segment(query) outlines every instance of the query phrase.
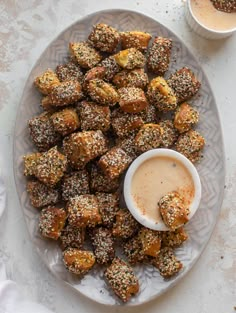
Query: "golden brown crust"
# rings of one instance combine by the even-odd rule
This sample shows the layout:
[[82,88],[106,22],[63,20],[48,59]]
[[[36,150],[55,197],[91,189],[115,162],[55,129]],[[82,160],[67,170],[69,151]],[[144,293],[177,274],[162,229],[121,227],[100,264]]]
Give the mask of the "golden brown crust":
[[68,270],[74,274],[81,275],[82,275],[86,273],[92,268],[95,263],[95,258],[94,254],[90,251],[78,250],[80,249],[73,248],[69,248],[63,252],[63,260],[65,265]]
[[228,13],[235,13],[236,11],[236,1],[234,0],[223,0],[225,1],[219,0],[211,0],[211,1],[216,9],[220,11],[222,11]]
[[52,121],[54,129],[60,134],[63,136],[65,136],[75,131],[76,130],[80,127],[80,122],[77,114],[75,109],[71,108],[66,108],[62,110],[54,113],[50,117]]
[[108,81],[112,80],[112,79],[116,73],[118,73],[121,69],[121,67],[117,64],[113,55],[106,58],[99,63],[98,65],[103,67],[107,70],[105,72],[104,80]]
[[85,194],[89,194],[90,193],[89,182],[89,176],[87,171],[85,170],[81,170],[79,171],[75,171],[65,175],[63,178],[61,186],[62,195],[62,199],[66,201],[70,200],[69,199],[79,195]]
[[138,88],[145,89],[148,83],[148,76],[144,70],[145,69],[134,69],[132,70],[123,70],[115,75],[113,78],[112,82],[116,85],[117,88],[128,87],[134,87]]
[[83,86],[83,90],[87,92],[88,90],[88,84],[90,80],[99,79],[103,79],[105,77],[106,73],[106,68],[103,66],[96,66],[87,71],[84,76]]
[[98,51],[97,51],[86,42],[76,42],[78,43],[71,42],[69,45],[69,50],[72,55],[76,60],[81,67],[87,69],[93,68],[94,67],[100,62],[102,58]]
[[112,192],[116,191],[119,187],[119,178],[111,179],[104,174],[103,172],[97,165],[93,164],[92,164],[91,168],[90,177],[90,186],[92,191],[97,192]]
[[151,34],[147,33],[148,32],[134,31],[130,31],[126,32],[121,32],[120,35],[121,39],[121,43],[122,49],[135,48],[141,51],[141,52],[145,52],[147,50],[149,42],[151,39],[152,38]]
[[122,68],[126,69],[143,68],[146,60],[144,55],[138,50],[135,48],[130,48],[128,49],[122,50],[116,54],[115,53],[114,57],[116,61]]
[[42,94],[47,95],[52,91],[52,87],[57,85],[61,83],[60,82],[56,74],[53,70],[49,69],[47,69],[44,73],[39,76],[35,78],[34,83],[35,85]]
[[140,129],[135,138],[135,143],[138,151],[143,152],[145,152],[151,149],[155,149],[159,147],[161,143],[162,129],[159,124],[144,124]]
[[23,157],[24,163],[24,175],[26,176],[30,176],[34,175],[36,167],[38,163],[38,160],[41,155],[41,153],[35,152],[37,153],[28,154]]
[[133,113],[137,113],[142,111],[147,108],[148,104],[144,91],[140,88],[130,87],[123,87],[118,90],[119,96],[119,103],[120,107],[124,112]]
[[175,248],[180,246],[188,239],[188,235],[183,227],[181,227],[173,231],[165,231],[161,232],[162,243],[162,247],[168,247]]
[[95,194],[97,198],[99,207],[99,211],[101,215],[102,219],[102,224],[107,227],[110,228],[112,227],[115,219],[116,213],[118,212],[119,208],[119,198],[118,193],[105,193],[97,192]]
[[140,128],[144,123],[144,122],[141,116],[137,114],[131,114],[122,112],[124,113],[120,114],[119,114],[113,118],[112,119],[112,127],[114,131],[117,136],[123,138],[128,136],[134,131],[138,131]]
[[138,231],[140,227],[140,225],[133,217],[130,212],[126,209],[119,209],[119,211],[117,211],[115,219],[115,224],[114,222],[112,232],[115,237],[118,237],[124,239],[130,238],[135,235]]
[[138,157],[140,153],[137,149],[135,142],[135,134],[131,134],[126,138],[118,138],[116,142],[116,146],[120,148],[126,152],[131,158],[133,160]]
[[159,124],[162,129],[161,140],[161,146],[165,148],[169,148],[172,147],[178,138],[178,132],[175,128],[173,122],[170,120],[161,120]]
[[129,239],[125,242],[123,247],[124,253],[127,258],[129,263],[133,265],[135,265],[144,261],[145,260],[145,256],[143,252],[142,245],[142,244],[139,237],[137,236],[136,236]]
[[80,228],[75,226],[67,225],[61,232],[60,239],[60,245],[63,251],[64,250],[70,248],[75,248],[80,249],[82,246],[84,242],[85,236],[85,228]]
[[153,257],[155,257],[159,254],[161,246],[161,236],[159,232],[149,229],[145,227],[142,227],[139,232],[138,235],[139,238],[141,243],[143,254],[146,255]]
[[74,62],[71,61],[67,62],[67,63],[59,65],[56,68],[56,73],[61,83],[62,82],[67,81],[73,81],[71,80],[79,81],[81,84],[83,80],[83,73],[80,68],[78,64],[77,66]]
[[114,87],[110,84],[100,79],[92,79],[91,81],[90,79],[87,85],[87,91],[92,100],[98,103],[99,104],[109,106],[113,106],[118,102],[119,98],[119,96]]
[[199,113],[192,107],[187,103],[185,102],[178,107],[175,113],[174,121],[174,125],[177,130],[181,133],[185,132],[189,130],[195,125],[198,123],[199,117]]

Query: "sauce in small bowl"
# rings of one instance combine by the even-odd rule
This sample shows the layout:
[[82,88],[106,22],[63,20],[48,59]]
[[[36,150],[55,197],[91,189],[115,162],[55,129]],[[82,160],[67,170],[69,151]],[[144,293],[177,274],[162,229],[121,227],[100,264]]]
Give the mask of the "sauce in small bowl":
[[137,158],[131,165],[128,170],[124,182],[124,198],[127,206],[131,213],[138,222],[149,228],[157,230],[169,230],[169,228],[165,225],[159,212],[158,203],[161,198],[170,192],[176,191],[184,198],[185,204],[190,209],[189,219],[194,215],[199,205],[201,197],[201,185],[199,176],[195,167],[188,159],[178,152],[168,149],[155,149],[144,153]]

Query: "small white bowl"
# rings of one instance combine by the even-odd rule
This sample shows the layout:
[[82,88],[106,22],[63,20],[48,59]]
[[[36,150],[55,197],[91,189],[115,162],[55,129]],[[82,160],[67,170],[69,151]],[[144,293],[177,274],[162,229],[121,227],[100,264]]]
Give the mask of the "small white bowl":
[[[207,39],[221,39],[226,38],[230,36],[236,31],[236,26],[235,28],[223,31],[214,30],[207,27],[198,21],[196,17],[194,15],[191,6],[191,0],[187,0],[185,7],[185,13],[186,19],[190,27],[199,35]],[[201,0],[204,1],[206,0]]]
[[173,150],[169,149],[154,149],[146,152],[137,157],[130,166],[127,172],[125,177],[123,189],[124,195],[124,200],[128,209],[135,219],[141,224],[151,229],[162,231],[170,230],[164,223],[163,221],[158,221],[158,223],[154,220],[149,218],[141,213],[141,212],[137,207],[135,202],[131,194],[131,190],[132,180],[134,175],[136,171],[142,163],[154,157],[169,157],[181,163],[188,171],[192,178],[194,186],[195,192],[193,200],[189,208],[190,212],[188,216],[189,220],[193,217],[199,206],[201,198],[201,184],[199,176],[197,171],[195,167],[186,157],[179,153]]

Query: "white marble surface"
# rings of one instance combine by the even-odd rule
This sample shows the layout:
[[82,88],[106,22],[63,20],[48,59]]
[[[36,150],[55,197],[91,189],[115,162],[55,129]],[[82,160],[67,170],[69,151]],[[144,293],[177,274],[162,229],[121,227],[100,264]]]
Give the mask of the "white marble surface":
[[164,313],[188,312],[195,313],[228,313],[235,312],[236,298],[236,196],[236,147],[235,143],[236,127],[235,119],[236,113],[236,95],[235,91],[236,81],[236,35],[222,41],[208,41],[197,36],[187,27],[184,15],[184,1],[178,0],[131,0],[107,1],[87,0],[44,0],[0,0],[0,165],[2,169],[8,192],[7,211],[0,223],[0,257],[7,265],[7,269],[11,278],[18,282],[24,293],[33,300],[39,301],[58,313],[91,312],[136,312],[137,308],[108,308],[94,303],[86,299],[53,277],[39,258],[29,239],[17,196],[15,188],[12,164],[12,148],[13,130],[17,107],[28,73],[43,50],[59,32],[81,17],[98,10],[112,8],[120,8],[136,10],[153,17],[167,26],[181,37],[202,65],[212,85],[218,105],[222,123],[225,143],[227,176],[226,180],[225,197],[220,215],[212,236],[204,252],[194,267],[184,279],[174,288],[159,298],[145,305],[139,307],[138,311],[149,313],[153,312]]

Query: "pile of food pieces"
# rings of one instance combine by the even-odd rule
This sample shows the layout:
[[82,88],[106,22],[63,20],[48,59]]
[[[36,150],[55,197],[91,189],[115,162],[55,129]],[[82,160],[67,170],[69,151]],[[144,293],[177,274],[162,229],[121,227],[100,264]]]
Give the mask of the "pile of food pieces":
[[[176,257],[173,249],[180,246],[188,237],[183,227],[173,228],[169,231],[158,232],[144,227],[137,222],[126,208],[121,206],[119,198],[120,194],[119,188],[126,170],[133,160],[142,153],[151,149],[162,147],[174,149],[183,154],[193,162],[200,160],[204,142],[203,137],[196,131],[192,129],[198,122],[199,114],[187,101],[197,93],[201,85],[192,71],[186,67],[179,69],[167,79],[163,77],[169,66],[172,46],[172,40],[168,38],[156,37],[148,50],[152,35],[145,32],[135,31],[121,32],[105,24],[97,24],[93,28],[86,42],[70,42],[69,49],[71,55],[67,63],[58,65],[55,70],[49,69],[35,79],[35,85],[44,96],[41,103],[44,112],[28,121],[29,133],[37,151],[24,157],[24,174],[29,177],[27,189],[32,206],[41,209],[39,220],[39,231],[43,237],[58,241],[62,250],[64,264],[69,271],[78,275],[84,275],[96,264],[106,266],[104,273],[105,280],[119,298],[125,302],[139,291],[139,283],[132,266],[138,263],[148,263],[156,267],[164,278],[168,278],[180,271],[182,264]],[[116,256],[116,244],[123,247],[123,258]],[[86,241],[91,241],[91,251],[83,247]],[[166,118],[167,112],[171,112],[171,118]],[[155,77],[150,81],[148,73]]]

